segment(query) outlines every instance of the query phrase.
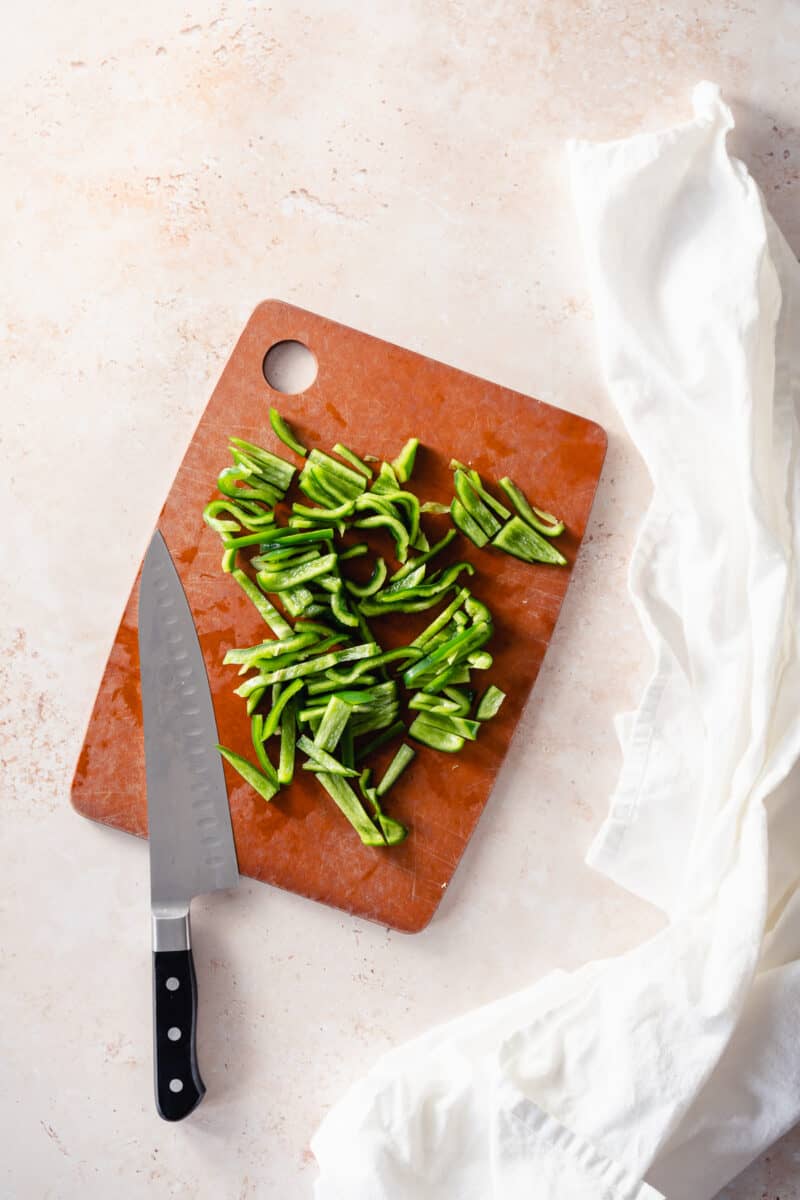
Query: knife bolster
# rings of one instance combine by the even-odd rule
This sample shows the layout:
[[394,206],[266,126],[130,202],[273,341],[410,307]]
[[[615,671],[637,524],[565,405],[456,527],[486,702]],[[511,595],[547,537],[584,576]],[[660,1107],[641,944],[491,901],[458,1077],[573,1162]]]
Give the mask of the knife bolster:
[[189,950],[191,945],[189,914],[188,910],[179,914],[159,914],[153,913],[152,919],[153,952]]

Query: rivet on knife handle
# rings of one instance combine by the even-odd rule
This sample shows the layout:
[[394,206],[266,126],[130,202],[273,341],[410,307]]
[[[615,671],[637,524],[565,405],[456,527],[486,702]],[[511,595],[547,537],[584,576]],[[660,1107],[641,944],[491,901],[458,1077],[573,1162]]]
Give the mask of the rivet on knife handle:
[[[159,921],[154,921],[153,977],[154,981],[154,1058],[156,1103],[160,1116],[166,1120],[177,1121],[187,1116],[201,1102],[206,1090],[199,1072],[196,1053],[197,991],[187,915],[181,922],[185,927],[185,938],[178,938],[176,928],[158,929]],[[176,949],[160,949],[158,945],[183,940],[186,948]]]

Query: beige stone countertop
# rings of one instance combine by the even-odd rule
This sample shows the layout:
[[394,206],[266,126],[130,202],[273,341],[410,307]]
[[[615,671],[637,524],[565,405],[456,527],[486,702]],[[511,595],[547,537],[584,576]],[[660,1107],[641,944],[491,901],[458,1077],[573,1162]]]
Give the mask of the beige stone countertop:
[[[383,1049],[558,967],[621,951],[659,927],[659,916],[582,864],[620,765],[611,717],[634,703],[650,664],[626,592],[626,563],[650,485],[603,389],[562,149],[567,136],[614,137],[688,117],[690,87],[702,77],[720,82],[738,117],[733,140],[794,247],[800,247],[800,8],[790,0],[661,4],[638,0],[314,0],[310,3],[141,0],[137,5],[29,0],[3,22],[0,75],[2,411],[0,631],[3,884],[0,893],[0,1196],[14,1200],[310,1198],[316,1170],[307,1143],[322,1114]],[[598,420],[610,431],[609,454],[587,538],[550,652],[490,804],[432,926],[414,938],[394,933],[252,882],[193,906],[201,1007],[201,1061],[209,1095],[191,1120],[169,1127],[153,1111],[147,852],[143,843],[82,821],[68,806],[69,781],[113,633],[164,495],[236,336],[257,301],[274,295]],[[718,1200],[800,1199],[800,1135],[789,1135]]]

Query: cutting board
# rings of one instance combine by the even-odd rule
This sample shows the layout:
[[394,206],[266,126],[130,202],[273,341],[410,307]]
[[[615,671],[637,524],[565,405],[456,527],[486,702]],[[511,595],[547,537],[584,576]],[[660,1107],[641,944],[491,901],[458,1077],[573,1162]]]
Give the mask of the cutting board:
[[[460,536],[442,557],[440,565],[466,558],[477,568],[469,587],[492,608],[495,619],[492,670],[475,674],[482,686],[495,681],[508,695],[499,715],[456,757],[419,746],[417,758],[390,794],[387,810],[410,828],[408,840],[392,849],[366,848],[311,774],[299,770],[292,785],[267,805],[228,766],[226,774],[238,860],[241,873],[409,933],[423,929],[435,912],[483,810],[550,641],[588,518],[606,450],[606,433],[593,422],[284,303],[269,300],[254,310],[202,417],[160,514],[159,525],[174,559],[193,613],[208,670],[221,742],[252,758],[244,702],[233,694],[237,669],[221,665],[228,647],[258,643],[265,633],[261,619],[233,581],[220,571],[220,539],[201,520],[202,507],[215,495],[218,470],[230,463],[226,439],[232,434],[294,457],[273,438],[268,421],[269,406],[275,403],[306,445],[328,449],[340,440],[357,452],[393,459],[410,435],[422,442],[412,485],[421,498],[449,502],[452,492],[451,456],[473,465],[488,482],[509,474],[539,507],[560,515],[568,529],[558,543],[570,562],[567,568],[525,564],[495,550],[479,549]],[[138,578],[124,611],[93,710],[73,782],[72,803],[88,818],[145,837],[147,822],[136,622]],[[301,395],[274,393],[265,380],[262,363],[269,348],[282,340],[297,340],[311,349],[319,362],[316,381]],[[387,648],[414,637],[433,615],[384,617],[372,627]],[[449,528],[448,516],[429,516],[423,522],[432,542]],[[388,748],[376,762],[380,771],[394,751]],[[536,804],[536,782],[531,780],[530,803]],[[390,556],[392,543],[375,543]]]

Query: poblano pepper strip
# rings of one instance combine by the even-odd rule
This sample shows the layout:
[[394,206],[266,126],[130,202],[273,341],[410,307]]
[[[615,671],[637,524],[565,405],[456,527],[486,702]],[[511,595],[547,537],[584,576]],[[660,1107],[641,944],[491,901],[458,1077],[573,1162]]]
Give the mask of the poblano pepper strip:
[[537,562],[556,565],[566,565],[567,561],[558,549],[520,518],[515,516],[508,522],[492,540],[492,545],[529,563]]
[[311,519],[317,522],[329,522],[336,523],[345,518],[350,516],[354,510],[355,501],[349,500],[343,502],[335,508],[318,508],[296,503],[292,507],[293,514]]
[[231,437],[230,442],[237,453],[243,453],[256,462],[260,473],[267,481],[273,484],[283,492],[288,489],[296,472],[296,468],[284,459],[242,439]]
[[450,603],[426,629],[415,638],[411,645],[421,648],[426,646],[450,621],[454,615],[464,604],[469,602],[471,594],[467,588],[462,588]]
[[359,773],[353,768],[348,768],[306,736],[301,736],[297,742],[297,748],[306,754],[313,762],[312,769],[323,770],[342,777],[356,777]]
[[358,628],[359,624],[358,617],[349,607],[342,590],[340,589],[331,593],[331,610],[335,618],[343,625],[350,628]]
[[227,651],[223,659],[223,665],[247,665],[256,660],[264,660],[310,647],[319,641],[318,634],[314,631],[302,633],[292,633],[284,639],[273,639],[250,647],[232,648]]
[[431,748],[436,749],[449,753],[457,753],[464,747],[464,739],[456,734],[446,731],[424,719],[427,714],[421,713],[409,727],[409,735]]
[[492,626],[482,622],[461,632],[406,669],[403,674],[403,680],[407,687],[411,687],[418,680],[435,668],[445,665],[454,665],[468,653],[483,644],[492,635]]
[[479,495],[466,472],[458,468],[454,475],[454,485],[457,497],[466,512],[480,527],[487,536],[491,537],[501,528],[500,523],[492,511],[483,501]]
[[457,529],[464,534],[479,548],[485,546],[489,539],[480,526],[466,510],[456,495],[451,503],[450,510],[452,520]]
[[271,801],[278,790],[278,785],[240,755],[219,744],[215,747],[223,757],[240,775],[247,783],[267,801]]
[[260,570],[257,575],[258,583],[265,592],[281,592],[307,582],[328,573],[337,566],[337,555],[332,553],[318,558],[314,561],[303,563],[297,566],[272,571]]
[[291,703],[293,699],[303,688],[303,681],[299,679],[291,682],[283,689],[278,699],[273,704],[263,723],[263,736],[264,740],[274,735],[277,730],[284,709]]
[[341,443],[337,443],[333,448],[334,453],[338,454],[342,458],[354,469],[359,473],[364,475],[368,479],[372,478],[372,469],[352,451]]
[[[456,530],[451,529],[436,543],[426,552],[407,562],[395,571],[391,578],[392,583],[400,582],[413,571],[426,564],[449,545],[457,535]],[[450,511],[446,507],[444,511]]]
[[419,439],[412,437],[406,442],[397,458],[393,460],[391,465],[397,477],[400,482],[407,482],[410,478],[414,470],[417,451],[419,446]]
[[282,490],[266,483],[257,481],[252,483],[253,473],[238,467],[230,467],[222,470],[218,476],[217,483],[218,490],[224,495],[236,500],[260,501],[273,507],[283,496]]
[[507,475],[499,480],[499,485],[506,493],[514,506],[520,518],[539,532],[550,538],[559,536],[565,529],[564,523],[552,515],[532,506],[525,495]]
[[340,561],[362,556],[369,552],[369,548],[368,543],[356,543],[339,554]]
[[386,598],[391,603],[429,599],[434,600],[439,598],[454,586],[460,574],[466,571],[469,576],[475,574],[475,568],[470,563],[462,562],[451,566],[442,573],[440,578],[431,580],[428,584],[421,584],[396,591],[379,593],[375,598],[377,603],[381,603]]
[[416,755],[415,751],[403,742],[397,751],[376,788],[377,797],[381,798],[388,792],[406,768],[412,762]]
[[235,569],[231,572],[233,577],[257,609],[264,620],[276,637],[281,639],[289,637],[293,632],[291,627],[258,588],[241,569]]
[[[211,501],[203,511],[203,519],[209,527],[221,534],[232,532],[245,528],[252,532],[258,529],[274,523],[274,513],[259,508],[250,502],[244,501],[237,502],[229,499]],[[231,519],[223,519],[217,514],[225,512]]]
[[391,466],[384,462],[381,466],[378,476],[371,486],[370,491],[374,494],[380,494],[398,490],[400,486],[400,481]]
[[366,768],[359,777],[359,788],[364,798],[374,810],[375,819],[385,838],[387,845],[396,845],[405,839],[408,831],[401,823],[387,816],[383,811],[376,787],[368,787],[372,769]]
[[486,489],[478,472],[474,468],[467,471],[468,477],[473,487],[480,497],[495,513],[499,517],[503,520],[509,519],[512,514],[505,506]]
[[386,844],[383,834],[373,823],[354,791],[346,779],[323,772],[316,776],[358,834],[363,844],[378,846]]
[[489,720],[495,716],[504,702],[506,694],[492,683],[487,689],[480,701],[477,708],[476,717],[479,721]]
[[264,738],[263,733],[264,719],[262,714],[254,714],[251,719],[251,737],[259,764],[264,775],[274,783],[276,790],[279,786],[277,772],[268,757],[264,745]]
[[379,557],[376,561],[370,580],[363,584],[358,584],[351,580],[345,581],[345,586],[352,595],[362,598],[372,595],[381,588],[387,577],[388,569],[383,558]]
[[296,736],[296,699],[292,699],[285,707],[281,723],[280,753],[278,771],[278,778],[281,785],[285,786],[291,783],[294,775]]
[[400,520],[394,517],[379,514],[371,517],[364,518],[355,522],[355,527],[364,529],[387,528],[395,540],[397,558],[399,562],[404,563],[408,555],[409,543],[409,537],[408,532]]
[[363,473],[344,464],[323,451],[315,448],[309,453],[309,463],[313,466],[323,468],[325,472],[347,481],[357,487],[360,492],[364,490],[366,485]]
[[283,443],[302,457],[306,456],[308,452],[306,448],[299,442],[290,426],[280,414],[276,408],[270,406],[269,415],[270,423],[275,434]]

